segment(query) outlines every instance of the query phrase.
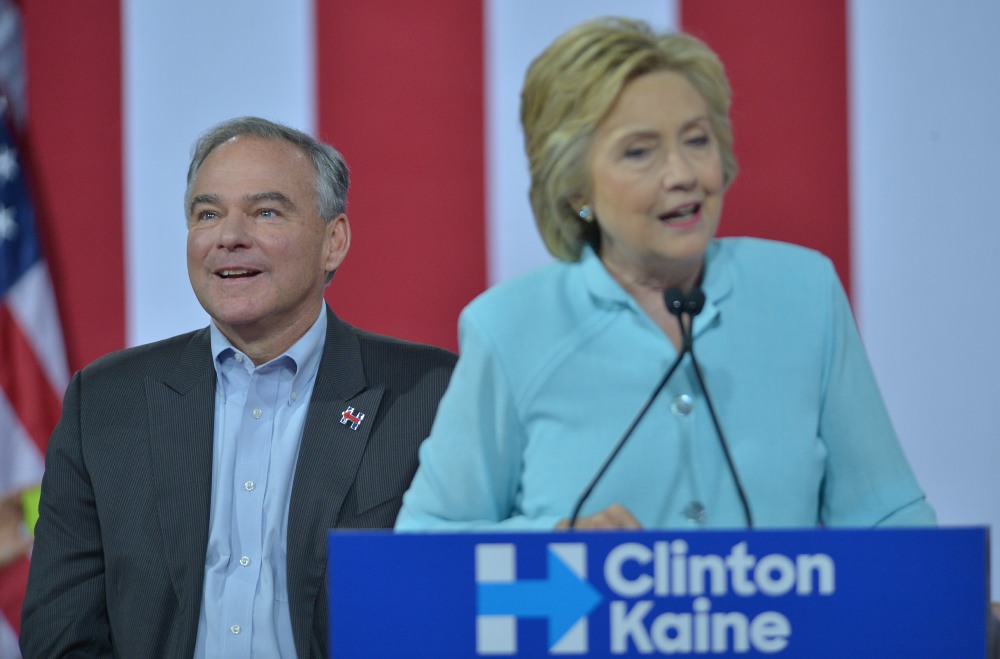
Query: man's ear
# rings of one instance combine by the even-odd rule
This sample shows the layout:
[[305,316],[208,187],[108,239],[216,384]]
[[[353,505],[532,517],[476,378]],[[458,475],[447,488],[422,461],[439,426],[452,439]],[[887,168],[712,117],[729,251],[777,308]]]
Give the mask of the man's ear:
[[325,272],[332,273],[339,267],[345,258],[349,249],[351,237],[351,233],[347,215],[342,213],[328,222],[325,228],[325,238],[327,251],[324,266]]

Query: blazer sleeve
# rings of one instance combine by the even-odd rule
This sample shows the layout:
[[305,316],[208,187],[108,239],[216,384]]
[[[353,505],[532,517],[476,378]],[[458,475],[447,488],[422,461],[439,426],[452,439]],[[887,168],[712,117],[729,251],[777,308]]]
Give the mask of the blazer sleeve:
[[829,526],[927,526],[935,524],[935,515],[918,484],[902,449],[881,396],[845,294],[831,267],[828,276],[830,296],[828,333],[826,345],[824,393],[820,415],[820,436],[828,450],[826,474],[822,487],[821,522]]
[[62,416],[49,442],[35,534],[36,540],[31,562],[27,592],[23,603],[20,636],[21,651],[25,659],[65,657],[112,657],[112,650],[105,594],[105,570],[99,522],[94,493],[83,458],[80,429],[81,375],[78,371],[72,379],[64,401]]
[[519,510],[518,500],[524,447],[527,440],[524,426],[515,403],[513,390],[497,356],[497,351],[471,311],[467,309],[460,318],[460,356],[447,391],[442,399],[429,438],[420,446],[420,465],[403,503],[396,525],[397,530],[507,530],[552,529],[559,521],[558,516],[528,517]]

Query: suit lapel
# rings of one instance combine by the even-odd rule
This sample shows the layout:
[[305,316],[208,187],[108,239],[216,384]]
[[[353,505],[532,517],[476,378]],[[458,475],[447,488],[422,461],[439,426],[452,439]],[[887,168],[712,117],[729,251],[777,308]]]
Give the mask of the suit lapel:
[[[341,321],[327,308],[327,334],[300,446],[291,498],[287,535],[288,586],[293,633],[300,653],[309,646],[314,606],[325,576],[326,554],[326,530],[335,526],[345,499],[353,483],[372,429],[383,394],[383,387],[367,387],[359,341],[354,329]],[[364,419],[353,429],[351,422],[341,423],[344,413],[351,406],[355,415],[364,414]]]
[[150,427],[150,444],[159,511],[170,573],[181,609],[194,605],[193,624],[197,626],[197,614],[201,600],[210,513],[215,382],[215,373],[212,363],[209,334],[206,329],[194,334],[182,351],[174,367],[162,380],[149,376],[145,381]]

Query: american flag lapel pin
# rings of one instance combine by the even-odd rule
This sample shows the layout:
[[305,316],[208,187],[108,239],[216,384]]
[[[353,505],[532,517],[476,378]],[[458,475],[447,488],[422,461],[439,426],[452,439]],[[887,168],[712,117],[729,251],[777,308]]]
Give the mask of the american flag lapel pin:
[[340,423],[344,425],[350,424],[351,430],[357,430],[365,417],[365,413],[356,413],[354,407],[349,407],[342,412],[342,417]]

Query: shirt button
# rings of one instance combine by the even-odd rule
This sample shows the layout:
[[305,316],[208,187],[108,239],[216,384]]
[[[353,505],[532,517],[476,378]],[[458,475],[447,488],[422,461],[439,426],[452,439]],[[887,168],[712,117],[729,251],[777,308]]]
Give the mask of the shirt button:
[[231,633],[235,635],[240,633],[242,628],[238,625],[233,624],[230,628]]
[[259,408],[255,408],[252,412],[253,417],[256,419],[260,419],[262,416],[262,410]]
[[684,508],[683,512],[684,516],[691,521],[699,524],[704,522],[706,517],[706,508],[700,501],[692,501]]
[[687,394],[681,394],[674,399],[671,404],[671,412],[677,416],[687,416],[693,410],[693,400],[691,396]]
[[253,491],[255,488],[255,483],[251,480],[244,483],[244,487],[246,491]]
[[296,391],[292,391],[290,394],[290,398],[293,402],[294,401],[297,399],[297,393]]
[[250,560],[248,556],[244,556],[239,559],[239,564],[240,562],[241,566],[246,567],[250,564]]
[[[243,361],[243,355],[238,353],[235,356],[236,361],[242,363]],[[235,632],[233,633],[237,633],[239,632]]]

